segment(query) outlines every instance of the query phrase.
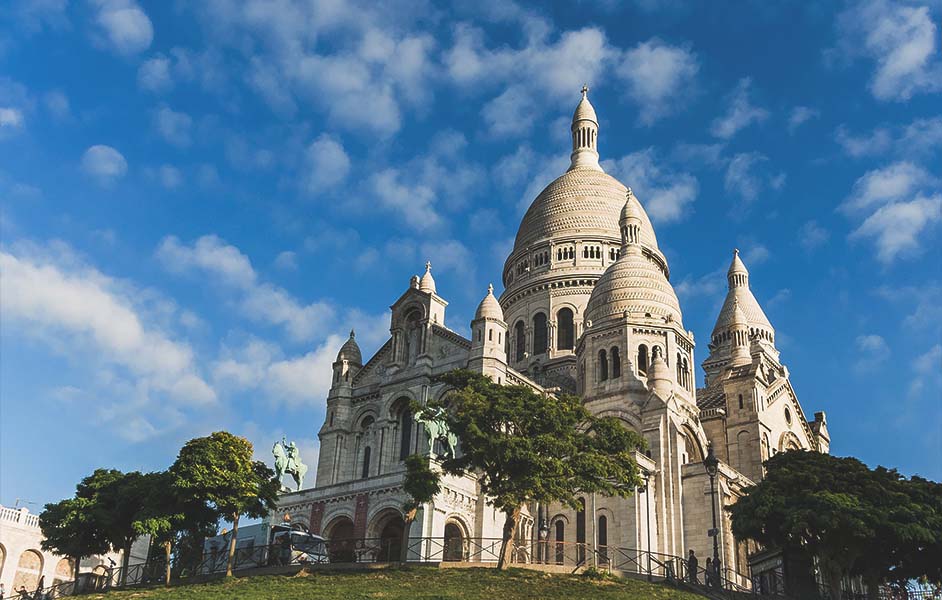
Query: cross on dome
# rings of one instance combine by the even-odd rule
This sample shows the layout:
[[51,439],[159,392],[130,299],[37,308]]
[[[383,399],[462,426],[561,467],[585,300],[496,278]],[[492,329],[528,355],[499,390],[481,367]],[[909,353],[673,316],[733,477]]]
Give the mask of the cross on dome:
[[588,88],[587,84],[584,84],[581,90],[581,92],[584,99],[587,95],[588,90],[589,92],[589,86]]

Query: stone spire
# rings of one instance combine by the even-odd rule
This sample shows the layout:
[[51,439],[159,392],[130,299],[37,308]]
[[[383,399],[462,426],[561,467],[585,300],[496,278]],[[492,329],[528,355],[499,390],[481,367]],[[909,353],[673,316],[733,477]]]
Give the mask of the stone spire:
[[419,285],[418,289],[423,292],[430,293],[436,293],[436,287],[434,279],[431,274],[431,265],[430,261],[426,261],[426,271],[419,281]]
[[749,273],[739,256],[739,251],[737,247],[734,251],[733,258],[728,271],[728,284],[730,290],[740,287],[749,287],[748,279]]
[[731,338],[731,353],[730,358],[732,366],[740,366],[748,364],[751,362],[749,321],[747,317],[740,305],[738,299],[734,299],[733,312],[730,320],[729,331]]
[[642,209],[629,186],[626,193],[626,202],[621,212],[620,219],[620,226],[622,241],[622,255],[630,253],[641,254],[641,239],[640,234],[643,223]]
[[489,284],[487,293],[477,308],[475,315],[475,320],[487,318],[503,321],[503,312],[498,302],[493,293],[493,285]]
[[569,170],[580,168],[588,168],[602,172],[599,162],[599,154],[597,149],[599,124],[594,108],[587,97],[588,87],[583,85],[582,92],[582,98],[577,106],[573,116],[571,127],[572,139],[571,165]]

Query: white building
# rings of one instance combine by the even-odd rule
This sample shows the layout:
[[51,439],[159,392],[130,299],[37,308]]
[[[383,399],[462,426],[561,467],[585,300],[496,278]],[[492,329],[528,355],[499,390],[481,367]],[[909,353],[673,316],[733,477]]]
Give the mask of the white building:
[[[642,202],[627,186],[605,173],[599,163],[599,123],[585,90],[571,123],[571,167],[538,195],[524,216],[503,272],[504,291],[498,300],[489,289],[471,323],[471,340],[446,326],[446,298],[438,292],[429,264],[392,305],[390,337],[375,355],[364,362],[352,331],[334,363],[314,488],[281,496],[279,512],[328,539],[377,537],[397,545],[402,535],[403,457],[427,450],[428,442],[409,409],[410,401],[429,402],[447,392],[431,378],[459,367],[484,373],[496,381],[579,394],[594,414],[615,416],[648,440],[649,454],[638,459],[648,477],[645,489],[626,499],[595,498],[593,511],[530,506],[517,537],[532,540],[541,521],[548,525],[550,541],[583,542],[685,555],[692,547],[702,558],[712,553],[710,483],[701,462],[711,442],[720,461],[718,492],[722,565],[746,574],[745,546],[734,541],[723,506],[735,501],[743,487],[763,477],[761,462],[776,452],[799,448],[828,452],[829,440],[824,412],[806,419],[775,345],[775,331],[750,290],[748,271],[735,251],[728,273],[729,293],[706,345],[705,389],[695,389],[695,334],[684,327],[680,303],[670,282],[670,271]],[[441,495],[422,512],[412,530],[413,537],[464,538],[499,537],[503,520],[480,494],[474,477],[446,478]]]

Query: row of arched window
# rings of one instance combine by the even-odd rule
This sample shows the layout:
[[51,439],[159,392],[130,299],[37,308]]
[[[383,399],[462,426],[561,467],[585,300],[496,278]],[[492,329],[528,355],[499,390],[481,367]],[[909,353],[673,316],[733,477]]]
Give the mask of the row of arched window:
[[[573,350],[575,341],[574,314],[572,310],[565,307],[556,312],[556,350]],[[548,352],[549,340],[548,321],[545,313],[539,312],[532,317],[532,326],[533,346],[532,351],[534,355],[542,354]],[[518,320],[514,326],[514,338],[513,357],[515,361],[523,361],[526,356],[526,323],[522,320]]]
[[557,261],[567,260],[575,259],[575,247],[568,247],[564,248],[557,248]]
[[583,258],[599,259],[602,258],[602,251],[600,246],[583,246]]
[[550,255],[548,251],[540,252],[534,255],[534,266],[542,266],[549,263],[550,259]]
[[[579,498],[579,508],[576,515],[576,540],[577,562],[585,562],[586,554],[586,502],[584,498]],[[555,562],[562,565],[565,561],[565,522],[561,519],[557,519],[553,526],[555,547],[553,551]],[[597,520],[596,537],[600,556],[600,560],[607,562],[608,557],[607,546],[607,515],[599,515]]]
[[525,259],[516,264],[516,274],[521,275],[529,269],[529,260]]
[[614,248],[610,248],[609,251],[609,258],[612,262],[613,261],[617,260],[620,256],[620,249]]
[[595,130],[588,127],[583,127],[574,132],[573,136],[574,144],[574,150],[581,148],[588,148],[594,145],[597,134]]
[[[609,352],[604,349],[600,350],[598,354],[598,377],[599,381],[605,381],[611,378],[613,379],[621,377],[621,360],[619,350],[617,346],[613,346]],[[611,364],[608,363],[610,358]]]
[[[735,337],[737,332],[733,331],[725,331],[713,337],[713,343],[720,343],[736,339],[738,343],[745,343],[749,341],[744,339]],[[761,329],[751,328],[750,327],[749,334],[750,339],[754,338],[761,339],[774,343],[774,336],[769,332]]]
[[689,365],[686,357],[684,357],[679,353],[677,353],[675,366],[676,368],[676,380],[681,386],[688,390],[690,389],[690,380]]

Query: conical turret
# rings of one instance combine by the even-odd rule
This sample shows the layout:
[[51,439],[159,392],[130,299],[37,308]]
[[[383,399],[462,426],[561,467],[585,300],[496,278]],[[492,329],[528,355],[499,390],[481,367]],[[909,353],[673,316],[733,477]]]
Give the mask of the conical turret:
[[600,171],[598,147],[598,133],[599,125],[595,110],[587,97],[588,87],[583,85],[582,92],[582,98],[574,113],[571,126],[572,138],[571,170],[578,168],[588,168]]

